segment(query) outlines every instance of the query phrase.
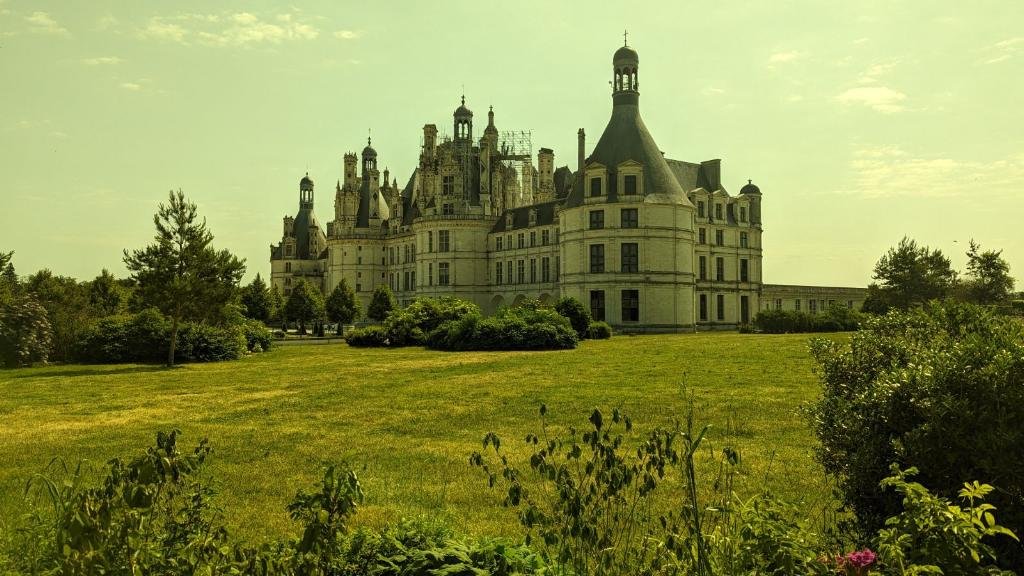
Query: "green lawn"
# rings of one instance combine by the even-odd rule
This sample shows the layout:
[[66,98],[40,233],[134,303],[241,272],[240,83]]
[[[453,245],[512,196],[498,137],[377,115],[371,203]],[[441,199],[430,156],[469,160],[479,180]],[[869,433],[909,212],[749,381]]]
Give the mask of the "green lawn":
[[829,498],[822,471],[812,460],[812,435],[796,408],[817,395],[819,388],[807,350],[807,335],[772,336],[725,334],[621,336],[605,341],[588,341],[572,352],[446,353],[416,348],[392,350],[350,348],[345,345],[290,346],[235,362],[188,365],[171,370],[145,365],[60,366],[0,372],[0,527],[11,522],[23,507],[21,492],[26,479],[57,455],[72,463],[84,458],[98,465],[115,456],[131,456],[153,442],[156,430],[181,428],[185,448],[208,436],[214,449],[211,469],[219,485],[218,504],[226,511],[228,527],[249,541],[280,536],[295,529],[284,510],[296,490],[316,480],[326,462],[344,460],[358,469],[368,498],[356,521],[375,526],[400,518],[424,515],[444,518],[460,531],[510,535],[517,531],[513,514],[500,508],[498,493],[488,490],[480,472],[467,464],[485,432],[495,431],[513,453],[527,454],[522,437],[539,429],[538,406],[546,402],[554,429],[584,424],[593,407],[620,407],[632,417],[639,431],[670,424],[685,411],[684,388],[692,390],[702,408],[701,421],[714,425],[707,447],[716,451],[729,444],[740,449],[745,474],[738,487],[749,494],[766,486],[786,498],[818,507]]

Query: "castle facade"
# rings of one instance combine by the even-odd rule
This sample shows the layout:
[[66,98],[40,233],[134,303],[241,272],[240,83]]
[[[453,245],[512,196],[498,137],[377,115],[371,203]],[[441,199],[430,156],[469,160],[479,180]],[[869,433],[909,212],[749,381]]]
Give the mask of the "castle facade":
[[767,288],[762,279],[762,191],[749,180],[734,196],[724,187],[719,159],[695,163],[665,158],[644,123],[639,110],[639,56],[630,46],[615,51],[612,61],[612,110],[610,120],[588,156],[585,130],[579,129],[576,169],[554,167],[554,151],[541,147],[534,166],[532,154],[517,134],[498,133],[492,109],[480,139],[473,138],[473,112],[463,103],[454,111],[451,137],[441,137],[435,124],[424,125],[418,165],[402,188],[388,171],[378,171],[378,156],[369,139],[360,156],[344,154],[343,173],[334,190],[334,215],[324,231],[313,212],[314,184],[307,174],[299,183],[299,213],[285,217],[281,242],[271,246],[271,281],[285,296],[300,277],[328,294],[345,278],[365,309],[376,286],[387,284],[403,305],[418,297],[456,296],[477,303],[487,314],[530,298],[548,302],[569,295],[588,305],[594,317],[624,331],[684,331],[733,327],[750,321],[758,309],[783,308],[783,299],[821,302],[822,311],[830,300],[860,308],[865,290],[772,285]]

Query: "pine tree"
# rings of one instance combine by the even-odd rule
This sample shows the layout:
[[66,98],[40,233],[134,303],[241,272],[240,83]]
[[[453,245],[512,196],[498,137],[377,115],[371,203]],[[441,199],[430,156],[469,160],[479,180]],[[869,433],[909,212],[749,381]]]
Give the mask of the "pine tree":
[[1009,274],[1009,265],[1001,256],[1002,250],[996,251],[992,250],[981,252],[980,247],[972,238],[967,254],[968,258],[967,268],[968,276],[966,283],[967,295],[972,302],[983,304],[996,304],[1005,302],[1009,299],[1013,292],[1015,281]]
[[332,291],[326,302],[326,310],[328,319],[337,323],[336,334],[341,335],[343,331],[343,325],[352,323],[358,316],[360,311],[354,291],[343,278],[340,283]]
[[153,221],[157,230],[155,242],[140,250],[124,251],[124,262],[137,283],[140,297],[145,304],[159,309],[170,318],[172,323],[168,361],[169,366],[173,365],[178,330],[182,321],[191,319],[200,320],[216,315],[235,295],[236,287],[245,270],[244,262],[225,250],[218,251],[210,246],[213,237],[204,220],[199,222],[196,204],[187,201],[183,193],[170,191],[168,204],[160,204]]
[[956,273],[952,270],[949,259],[938,249],[933,250],[925,246],[918,246],[914,240],[904,237],[896,247],[890,249],[877,263],[874,269],[874,278],[878,283],[873,290],[881,302],[872,305],[882,309],[895,308],[904,310],[931,300],[946,298],[956,282]]
[[281,321],[283,314],[284,300],[276,284],[272,284],[269,293],[270,304],[269,308],[270,312],[269,317],[270,321]]
[[101,315],[112,315],[117,313],[126,299],[125,290],[105,267],[101,272],[89,285],[89,302]]
[[253,281],[242,290],[241,300],[246,309],[246,316],[253,319],[265,322],[270,319],[273,305],[271,293],[261,276],[257,274]]
[[389,312],[396,307],[396,302],[392,292],[388,286],[381,284],[374,291],[367,312],[368,318],[379,322],[384,320]]
[[300,336],[306,334],[306,323],[322,320],[325,314],[323,298],[319,290],[301,278],[292,289],[284,308],[284,314],[288,320],[297,322]]

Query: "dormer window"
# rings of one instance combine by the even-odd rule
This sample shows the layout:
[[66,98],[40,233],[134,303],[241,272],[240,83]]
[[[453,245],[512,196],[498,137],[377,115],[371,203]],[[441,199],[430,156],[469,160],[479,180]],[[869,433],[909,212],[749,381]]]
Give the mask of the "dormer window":
[[721,203],[716,203],[715,206],[715,219],[719,220],[723,219],[723,207]]
[[590,196],[594,197],[601,196],[602,192],[602,179],[599,177],[592,177],[590,180]]
[[533,226],[536,225],[537,219],[537,210],[532,208],[529,212],[529,226]]
[[698,216],[700,218],[704,218],[706,214],[705,213],[705,202],[701,200],[697,202],[697,206]]
[[506,228],[512,229],[513,225],[513,214],[509,211],[506,215]]
[[629,195],[635,195],[637,192],[637,175],[624,175],[624,194]]
[[740,222],[747,222],[747,208],[742,206],[739,209],[739,218]]
[[442,203],[442,215],[448,216],[449,215],[454,215],[455,212],[453,203]]
[[445,195],[454,195],[454,176],[450,175],[445,175],[442,179],[442,193]]

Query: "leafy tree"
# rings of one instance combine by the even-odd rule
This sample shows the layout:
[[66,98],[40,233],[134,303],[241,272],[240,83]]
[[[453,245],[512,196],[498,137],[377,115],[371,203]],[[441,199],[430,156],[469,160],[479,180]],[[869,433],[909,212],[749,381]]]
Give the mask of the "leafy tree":
[[280,320],[283,314],[284,300],[276,284],[272,284],[269,291],[270,307],[270,313],[269,320],[276,321]]
[[972,239],[967,253],[968,259],[967,267],[966,294],[970,301],[980,304],[994,304],[1006,302],[1012,295],[1015,283],[1013,278],[1009,275],[1009,265],[1001,256],[1001,250],[981,251],[980,245]]
[[319,290],[301,278],[292,289],[284,308],[284,315],[288,320],[297,322],[299,327],[299,334],[306,334],[306,322],[318,322],[324,317],[325,309],[323,298]]
[[0,252],[0,304],[9,301],[18,290],[19,286],[19,281],[12,262],[14,251],[6,253]]
[[397,304],[394,296],[390,289],[387,285],[379,285],[374,291],[367,312],[367,317],[378,322],[384,320],[389,312],[395,308]]
[[589,326],[592,320],[590,312],[580,301],[569,295],[558,300],[554,306],[555,310],[561,315],[569,319],[579,338],[583,339],[587,337]]
[[904,310],[929,301],[946,297],[956,281],[956,274],[951,268],[949,259],[938,249],[933,250],[925,246],[918,246],[914,240],[904,237],[896,247],[890,249],[875,265],[873,277],[878,283],[869,288],[877,298],[870,307],[875,310],[885,310],[889,308]]
[[76,345],[84,330],[97,315],[90,303],[88,283],[80,283],[74,278],[54,275],[49,269],[42,269],[27,278],[24,284],[25,291],[34,294],[36,301],[46,310],[51,332],[49,360],[67,361],[72,358]]
[[110,315],[117,314],[127,300],[126,290],[107,269],[103,269],[100,275],[91,282],[88,289],[89,302],[96,311],[102,315]]
[[199,222],[196,204],[187,201],[183,193],[170,191],[167,205],[160,203],[154,222],[157,232],[154,243],[140,250],[124,251],[125,264],[138,284],[138,291],[143,302],[159,309],[172,320],[168,365],[173,365],[179,325],[185,320],[202,320],[219,313],[223,306],[233,298],[237,285],[245,270],[244,262],[225,250],[218,251],[210,246],[213,236],[206,226],[205,219]]
[[246,316],[253,319],[265,322],[271,319],[273,303],[271,293],[261,276],[257,274],[253,281],[242,290],[241,300],[246,309]]
[[51,332],[46,309],[38,303],[33,294],[28,294],[12,296],[8,302],[0,302],[0,366],[7,367],[26,366],[36,362],[46,362],[50,348]]
[[354,292],[343,278],[340,283],[332,291],[326,302],[326,310],[328,319],[337,323],[337,334],[342,334],[343,329],[343,325],[352,323],[359,316],[359,308]]

